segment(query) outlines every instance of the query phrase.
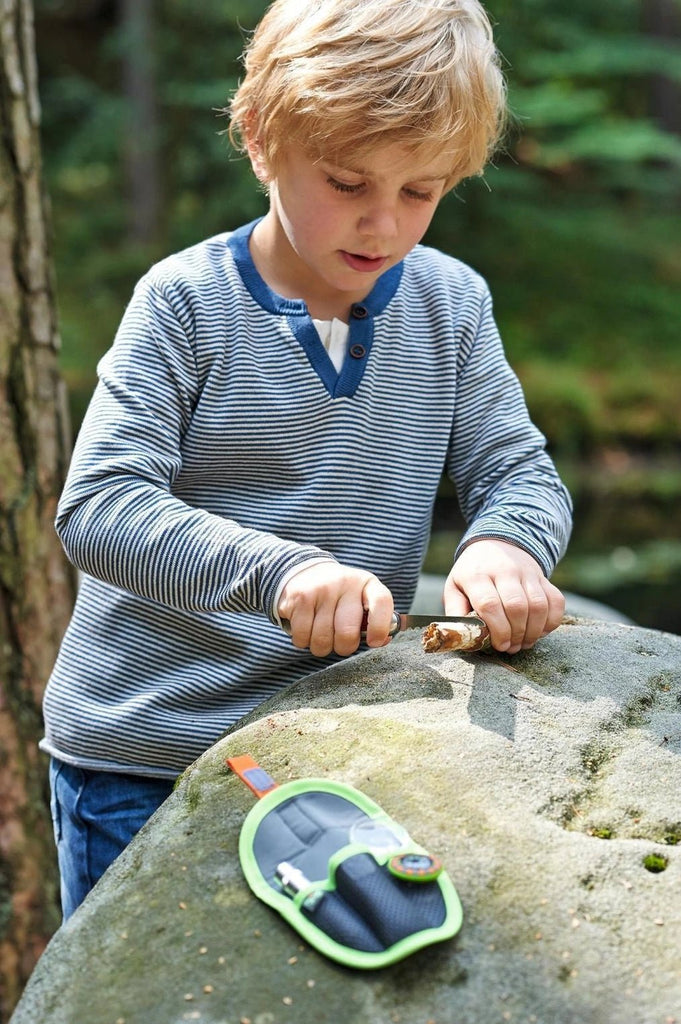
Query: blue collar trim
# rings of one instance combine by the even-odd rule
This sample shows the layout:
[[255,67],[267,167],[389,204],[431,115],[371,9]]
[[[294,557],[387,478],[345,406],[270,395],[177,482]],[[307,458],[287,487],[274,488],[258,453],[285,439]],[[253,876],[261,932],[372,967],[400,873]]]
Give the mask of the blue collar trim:
[[[235,230],[228,236],[227,243],[243,281],[251,295],[261,307],[269,312],[288,316],[309,315],[306,303],[302,300],[282,297],[273,291],[262,278],[254,265],[249,248],[249,240],[253,230],[262,218],[259,218]],[[399,263],[390,269],[377,280],[372,290],[358,305],[367,309],[364,315],[375,316],[383,311],[395,294],[402,277],[403,264]]]
[[227,245],[231,252],[240,275],[248,291],[261,308],[272,314],[286,316],[292,332],[305,352],[310,363],[332,398],[352,397],[359,387],[370,355],[374,337],[374,317],[381,313],[393,297],[401,281],[403,264],[399,263],[380,277],[369,294],[360,302],[354,304],[350,315],[348,349],[340,373],[336,372],[310,316],[306,303],[302,300],[282,297],[269,288],[255,267],[249,249],[249,238],[259,219],[231,232],[227,240]]

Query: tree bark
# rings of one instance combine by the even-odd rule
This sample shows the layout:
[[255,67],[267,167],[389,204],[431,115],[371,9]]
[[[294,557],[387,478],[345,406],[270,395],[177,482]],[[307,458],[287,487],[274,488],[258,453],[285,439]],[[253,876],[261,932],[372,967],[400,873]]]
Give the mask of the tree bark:
[[[652,75],[650,87],[651,111],[656,120],[665,130],[681,135],[681,88],[678,82],[664,75]],[[651,37],[664,41],[677,42],[681,39],[681,3],[677,0],[646,0],[644,7],[644,28]]]
[[123,78],[123,91],[127,101],[128,129],[125,145],[125,156],[130,202],[130,239],[146,246],[158,239],[160,203],[160,175],[158,153],[158,119],[154,59],[153,0],[122,0],[121,9],[123,48],[122,58]]
[[49,257],[39,138],[39,108],[31,0],[0,0],[0,821],[0,1021],[6,1021],[40,953],[58,923],[57,875],[47,800],[46,760],[36,749],[42,730],[40,707],[42,692],[70,613],[75,592],[75,577],[67,564],[52,525],[65,470],[68,449],[66,401],[57,366],[58,333]]

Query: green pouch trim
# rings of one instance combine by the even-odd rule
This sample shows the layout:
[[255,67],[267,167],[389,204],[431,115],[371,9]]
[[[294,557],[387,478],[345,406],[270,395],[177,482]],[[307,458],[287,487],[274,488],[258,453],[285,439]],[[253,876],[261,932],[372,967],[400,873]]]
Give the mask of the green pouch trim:
[[[351,786],[326,779],[304,779],[286,783],[270,791],[255,804],[244,821],[239,840],[239,857],[248,885],[256,896],[279,913],[310,945],[333,960],[350,967],[365,969],[379,968],[398,961],[425,946],[451,938],[460,930],[463,917],[461,903],[452,882],[444,871],[428,884],[389,880],[386,864],[397,852],[427,853],[371,799]],[[269,838],[266,847],[269,863],[266,875],[256,853],[261,828],[279,830],[304,858],[309,848],[324,841],[324,828],[319,829],[297,810],[297,803],[314,807],[315,793],[340,798],[359,811],[354,829],[359,838],[347,837],[340,828],[338,847],[329,847],[314,869],[315,876],[294,895],[285,893],[274,877],[272,866],[276,859]],[[328,934],[316,921],[333,911],[348,912],[377,946],[382,945],[373,930],[386,935],[382,898],[375,899],[375,884],[390,894],[394,890],[400,904],[400,930],[408,926],[411,899],[422,907],[424,898],[429,905],[437,904],[443,920],[435,926],[420,927],[394,941],[383,942],[384,948],[360,949]],[[358,888],[358,900],[346,906],[341,886]],[[295,857],[288,854],[279,859],[295,863]],[[284,816],[289,818],[294,827],[290,832]],[[327,832],[336,830],[330,817]],[[376,836],[378,847],[366,840]],[[297,826],[301,834],[300,842],[295,838]]]

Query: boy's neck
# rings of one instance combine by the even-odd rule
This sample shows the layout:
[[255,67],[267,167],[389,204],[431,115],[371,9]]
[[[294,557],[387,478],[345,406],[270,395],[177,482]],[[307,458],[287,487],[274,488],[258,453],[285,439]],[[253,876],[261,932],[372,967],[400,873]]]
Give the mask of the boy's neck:
[[319,320],[331,320],[335,318],[348,323],[353,305],[364,298],[364,294],[353,295],[343,292],[336,292],[302,286],[297,282],[295,273],[297,257],[277,220],[271,212],[257,224],[250,237],[249,248],[252,260],[258,272],[269,288],[281,297],[304,301],[312,318]]

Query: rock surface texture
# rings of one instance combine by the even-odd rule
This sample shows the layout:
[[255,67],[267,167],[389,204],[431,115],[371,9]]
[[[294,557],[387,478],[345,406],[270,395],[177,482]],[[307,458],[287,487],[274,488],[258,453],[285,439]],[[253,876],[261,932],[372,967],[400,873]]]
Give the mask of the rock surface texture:
[[[266,704],[187,770],[176,790],[43,954],[11,1024],[246,1024],[670,1024],[681,1020],[681,637],[610,623],[579,620],[561,627],[532,651],[509,657],[423,654],[419,631],[309,677]],[[225,767],[225,757],[248,752],[278,779],[328,777],[349,783],[375,800],[423,846],[442,857],[464,905],[464,924],[458,936],[378,972],[360,972],[337,966],[304,944],[285,922],[249,892],[236,855],[240,827],[255,798]]]

